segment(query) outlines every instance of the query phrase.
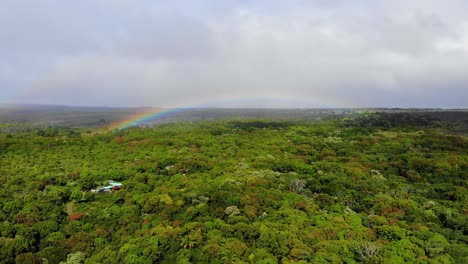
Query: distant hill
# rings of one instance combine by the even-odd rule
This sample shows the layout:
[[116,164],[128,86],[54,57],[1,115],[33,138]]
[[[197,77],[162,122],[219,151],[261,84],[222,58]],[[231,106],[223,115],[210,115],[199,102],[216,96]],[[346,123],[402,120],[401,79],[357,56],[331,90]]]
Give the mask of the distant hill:
[[[145,125],[186,121],[211,120],[254,119],[316,121],[329,119],[346,118],[353,120],[361,126],[392,126],[403,125],[454,126],[459,130],[468,130],[468,110],[464,109],[445,110],[441,109],[412,109],[390,108],[362,108],[310,109],[306,108],[292,109],[265,109],[243,108],[196,108],[176,111],[148,121]],[[79,127],[89,128],[104,127],[144,111],[148,111],[148,108],[87,107],[48,105],[0,105],[0,127],[1,131],[22,130],[29,128],[62,127],[66,128]]]

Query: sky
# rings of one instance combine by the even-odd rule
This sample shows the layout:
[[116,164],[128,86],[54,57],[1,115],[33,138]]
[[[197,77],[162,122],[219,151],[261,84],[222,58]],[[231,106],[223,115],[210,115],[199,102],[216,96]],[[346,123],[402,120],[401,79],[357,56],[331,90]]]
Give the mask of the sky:
[[53,0],[1,0],[0,5],[0,103],[21,103],[90,106],[219,107],[403,107],[468,108],[468,1],[464,0],[278,0],[198,1],[88,0],[73,1]]

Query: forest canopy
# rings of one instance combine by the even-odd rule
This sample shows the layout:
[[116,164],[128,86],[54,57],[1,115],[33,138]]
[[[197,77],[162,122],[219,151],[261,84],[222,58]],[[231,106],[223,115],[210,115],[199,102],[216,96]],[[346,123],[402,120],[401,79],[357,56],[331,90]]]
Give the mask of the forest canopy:
[[[393,119],[368,117],[355,120],[334,119],[312,122],[300,121],[240,120],[181,122],[148,127],[103,132],[77,128],[45,128],[13,133],[0,133],[0,263],[311,263],[468,263],[468,142],[466,136],[447,132],[439,127],[426,124],[401,125]],[[100,193],[96,191],[113,182],[121,182],[123,188]]]

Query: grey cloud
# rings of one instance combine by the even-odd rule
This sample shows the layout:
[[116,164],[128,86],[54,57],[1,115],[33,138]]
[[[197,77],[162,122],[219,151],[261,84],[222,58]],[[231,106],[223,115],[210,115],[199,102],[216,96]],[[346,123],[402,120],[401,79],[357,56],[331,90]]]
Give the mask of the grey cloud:
[[128,26],[118,41],[116,52],[121,55],[138,56],[144,58],[156,58],[161,57],[179,59],[189,59],[195,57],[202,57],[209,56],[213,51],[214,47],[210,30],[202,21],[189,17],[176,14],[168,15],[167,14],[155,16],[148,16],[135,22]]
[[[1,44],[14,59],[12,63],[0,63],[0,84],[18,88],[17,101],[85,105],[148,105],[170,107],[210,102],[214,106],[230,106],[239,98],[238,106],[304,106],[467,107],[468,59],[468,21],[459,9],[468,8],[468,3],[460,1],[376,1],[271,1],[260,2],[240,1],[217,3],[205,0],[198,5],[192,3],[184,5],[184,1],[166,2],[145,2],[100,0],[75,4],[75,12],[67,22],[70,6],[52,1],[45,7],[37,7],[40,13],[28,12],[30,21],[44,21],[42,25],[48,25],[54,21],[65,21],[52,27],[41,27],[35,32],[14,19],[10,13],[5,13],[18,31],[0,25],[0,32],[7,32],[12,38],[8,44]],[[25,36],[38,38],[38,43],[23,41],[20,46],[13,44]],[[11,6],[18,12],[23,11],[20,5]],[[18,80],[23,74],[31,77]],[[47,12],[53,13],[51,17],[44,17]]]
[[15,59],[19,56],[67,55],[71,53],[95,49],[97,45],[95,37],[98,35],[93,31],[93,24],[85,9],[81,10],[75,9],[76,5],[71,5],[65,8],[62,1],[51,1],[47,0],[43,1],[5,0],[0,5],[0,42],[2,46],[1,55],[4,57],[9,55]]

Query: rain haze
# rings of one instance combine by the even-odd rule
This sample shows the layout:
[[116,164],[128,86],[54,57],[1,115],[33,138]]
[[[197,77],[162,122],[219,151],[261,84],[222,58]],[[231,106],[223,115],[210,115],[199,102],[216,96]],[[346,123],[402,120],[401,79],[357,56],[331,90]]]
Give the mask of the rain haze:
[[180,107],[195,105],[215,107],[421,107],[468,108],[468,0],[363,1],[337,0],[295,1],[154,1],[97,0],[67,1],[1,0],[0,8],[0,103],[9,103],[96,106],[135,106]]

